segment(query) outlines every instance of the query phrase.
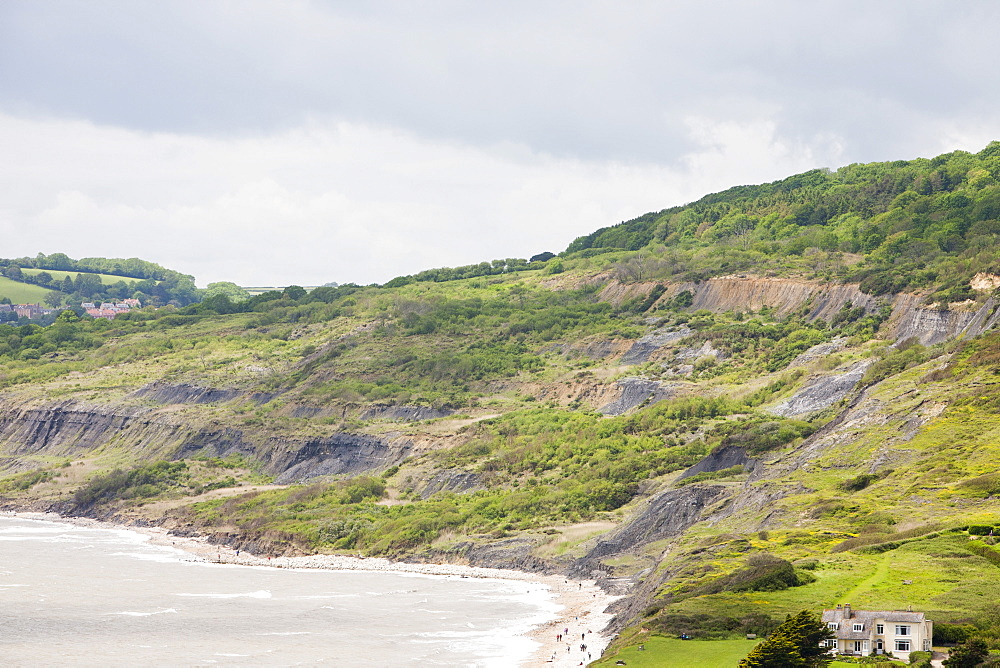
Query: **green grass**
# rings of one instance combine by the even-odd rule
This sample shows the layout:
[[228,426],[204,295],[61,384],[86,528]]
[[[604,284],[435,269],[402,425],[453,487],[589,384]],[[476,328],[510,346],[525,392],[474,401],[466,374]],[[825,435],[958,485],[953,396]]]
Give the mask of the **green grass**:
[[605,657],[589,665],[596,666],[614,666],[617,660],[623,660],[631,668],[668,668],[672,666],[687,668],[718,668],[736,665],[759,642],[758,640],[684,641],[679,639],[651,636],[644,642],[645,650],[640,650],[636,647],[629,647]]
[[47,289],[35,285],[18,282],[5,277],[0,276],[0,297],[8,297],[14,304],[33,303],[42,303],[44,299],[51,291]]
[[103,285],[112,285],[120,281],[124,281],[127,283],[134,283],[143,280],[132,277],[129,277],[92,272],[55,270],[31,268],[22,268],[22,273],[28,275],[36,275],[44,271],[51,275],[56,280],[61,281],[67,276],[74,280],[77,274],[91,274],[99,277]]

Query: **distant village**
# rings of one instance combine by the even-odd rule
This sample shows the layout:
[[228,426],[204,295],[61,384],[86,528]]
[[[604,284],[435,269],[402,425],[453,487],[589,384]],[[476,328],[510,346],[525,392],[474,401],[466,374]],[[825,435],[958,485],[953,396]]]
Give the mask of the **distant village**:
[[[118,314],[127,312],[134,308],[141,308],[139,299],[129,298],[116,303],[106,302],[98,304],[91,302],[84,302],[80,305],[86,314],[94,318],[114,319]],[[39,319],[65,309],[45,308],[38,304],[0,304],[0,316],[10,313],[15,313],[18,318]]]

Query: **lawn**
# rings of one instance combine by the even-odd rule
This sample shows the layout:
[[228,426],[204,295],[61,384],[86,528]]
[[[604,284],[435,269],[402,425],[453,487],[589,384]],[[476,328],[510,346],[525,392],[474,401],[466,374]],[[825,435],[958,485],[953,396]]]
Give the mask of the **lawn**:
[[78,273],[91,274],[100,278],[103,285],[112,285],[120,281],[124,281],[127,283],[134,283],[143,280],[138,278],[92,272],[74,271],[54,270],[30,268],[22,268],[22,273],[28,275],[36,275],[44,271],[51,275],[55,279],[61,281],[67,276],[74,280]]
[[635,646],[626,648],[591,664],[593,666],[614,666],[616,661],[622,660],[631,668],[660,668],[673,666],[687,668],[711,668],[734,667],[757,644],[758,640],[731,640],[709,641],[690,640],[686,641],[674,638],[651,636],[644,644],[646,650],[640,650]]
[[6,297],[10,299],[12,303],[18,304],[33,303],[42,303],[46,295],[50,293],[50,290],[34,285],[19,282],[0,276],[0,297]]

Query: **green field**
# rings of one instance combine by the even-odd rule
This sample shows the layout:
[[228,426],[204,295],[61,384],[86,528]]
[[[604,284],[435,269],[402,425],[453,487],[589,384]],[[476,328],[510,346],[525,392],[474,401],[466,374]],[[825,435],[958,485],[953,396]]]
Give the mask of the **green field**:
[[754,640],[686,641],[674,638],[651,636],[644,644],[645,650],[640,650],[636,647],[626,648],[616,653],[612,653],[589,665],[596,666],[614,666],[616,661],[622,660],[631,668],[668,668],[673,666],[687,668],[718,668],[734,666],[760,641]]
[[22,268],[22,273],[28,275],[36,275],[44,271],[51,275],[55,279],[61,281],[68,275],[72,280],[80,273],[90,274],[99,277],[103,285],[112,285],[121,281],[128,283],[133,283],[138,282],[143,279],[91,272],[51,270],[32,268]]
[[34,285],[19,282],[0,276],[0,297],[6,297],[10,299],[12,303],[18,304],[31,303],[43,303],[44,298],[51,290]]

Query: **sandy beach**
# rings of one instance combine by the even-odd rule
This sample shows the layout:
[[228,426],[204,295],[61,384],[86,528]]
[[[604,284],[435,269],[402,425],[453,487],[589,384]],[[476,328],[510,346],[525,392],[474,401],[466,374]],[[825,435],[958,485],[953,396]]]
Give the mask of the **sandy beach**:
[[188,553],[192,560],[260,567],[346,571],[391,572],[506,580],[527,581],[544,585],[561,608],[556,617],[535,627],[526,634],[540,646],[529,660],[520,664],[526,668],[538,666],[556,667],[581,666],[599,658],[612,638],[602,633],[613,616],[603,611],[618,597],[610,596],[597,586],[593,580],[569,580],[561,576],[539,575],[513,570],[485,568],[451,564],[418,564],[398,562],[380,558],[368,558],[337,555],[313,555],[290,557],[260,557],[209,543],[204,536],[184,537],[176,536],[161,528],[124,525],[82,518],[63,517],[52,513],[26,513],[11,513],[22,518],[55,521],[89,527],[102,527],[132,531],[147,536],[151,544],[172,547]]

